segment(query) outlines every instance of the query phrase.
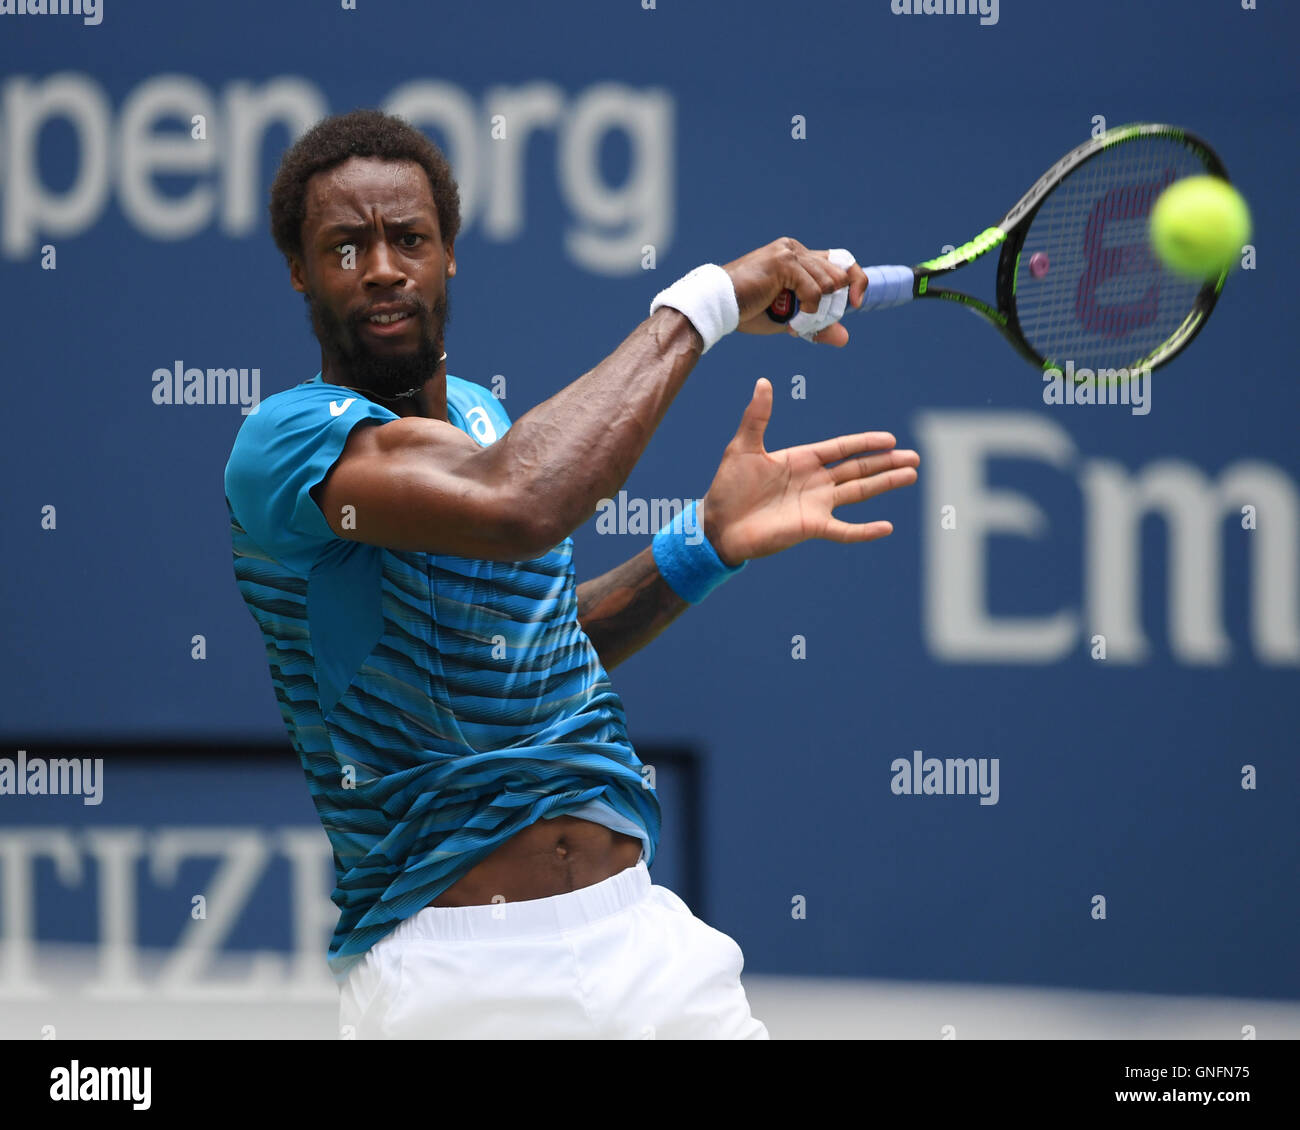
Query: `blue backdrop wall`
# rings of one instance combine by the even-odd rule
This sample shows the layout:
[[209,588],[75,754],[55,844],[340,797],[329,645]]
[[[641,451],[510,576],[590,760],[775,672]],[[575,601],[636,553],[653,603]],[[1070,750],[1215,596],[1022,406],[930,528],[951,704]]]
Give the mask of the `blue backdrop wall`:
[[[242,406],[155,404],[153,373],[176,366],[256,370],[260,397],[314,375],[320,355],[265,225],[266,192],[284,146],[320,115],[373,104],[407,114],[444,146],[461,180],[465,214],[447,343],[450,373],[500,389],[514,419],[605,357],[643,317],[654,292],[703,261],[723,263],[784,234],[872,262],[917,262],[993,223],[1046,166],[1104,124],[1170,120],[1211,139],[1255,210],[1254,264],[1233,276],[1204,335],[1154,383],[1151,410],[1044,405],[1038,375],[961,309],[924,307],[850,319],[851,345],[837,352],[785,338],[727,338],[698,367],[625,487],[632,498],[691,498],[703,493],[759,375],[775,383],[769,448],[881,427],[922,453],[919,485],[843,516],[893,520],[894,536],[862,547],[812,543],[755,564],[614,674],[636,742],[694,746],[705,762],[702,854],[711,920],[742,942],[750,970],[1298,997],[1297,670],[1300,665],[1300,506],[1288,264],[1297,256],[1297,8],[1223,0],[1005,0],[989,15],[896,15],[890,0],[805,5],[616,0],[478,5],[235,0],[219,5],[104,1],[99,17],[0,15],[0,285],[4,305],[0,757],[62,743],[207,741],[232,748],[284,737],[257,632],[234,587],[221,476]],[[999,759],[999,798],[894,795],[892,762],[923,756]],[[126,823],[206,819],[193,777],[167,776],[151,800],[133,774]],[[575,533],[580,578],[640,551],[645,536],[600,534],[593,521]],[[0,824],[29,822],[5,795]],[[973,270],[970,285],[991,294],[991,270]],[[97,822],[113,821],[112,776]]]

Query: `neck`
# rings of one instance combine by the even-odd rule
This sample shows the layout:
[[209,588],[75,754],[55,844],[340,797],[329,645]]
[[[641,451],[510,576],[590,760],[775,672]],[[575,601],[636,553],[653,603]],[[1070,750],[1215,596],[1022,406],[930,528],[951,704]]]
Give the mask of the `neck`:
[[385,407],[400,417],[418,416],[447,421],[446,394],[446,354],[444,350],[433,373],[422,384],[396,396],[382,395],[371,390],[350,385],[344,379],[331,376],[323,360],[322,367],[323,381],[348,388]]

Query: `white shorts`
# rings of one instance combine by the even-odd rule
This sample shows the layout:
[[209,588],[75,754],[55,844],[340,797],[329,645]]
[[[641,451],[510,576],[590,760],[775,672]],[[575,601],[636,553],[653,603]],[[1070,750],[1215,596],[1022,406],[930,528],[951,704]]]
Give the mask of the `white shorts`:
[[752,1017],[740,979],[744,956],[734,940],[695,917],[677,894],[652,883],[644,861],[602,882],[559,896],[497,905],[422,909],[374,945],[353,967],[341,988],[340,1025],[344,1038],[540,1039],[766,1039],[766,1026]]

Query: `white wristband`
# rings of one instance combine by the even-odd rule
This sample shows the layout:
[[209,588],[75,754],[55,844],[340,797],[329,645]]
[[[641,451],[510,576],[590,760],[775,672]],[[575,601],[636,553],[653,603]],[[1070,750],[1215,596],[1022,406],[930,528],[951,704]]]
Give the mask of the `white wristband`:
[[702,337],[706,353],[722,336],[735,330],[739,322],[739,310],[733,283],[725,270],[716,264],[706,264],[696,268],[657,295],[650,306],[651,316],[662,306],[669,306],[685,315]]

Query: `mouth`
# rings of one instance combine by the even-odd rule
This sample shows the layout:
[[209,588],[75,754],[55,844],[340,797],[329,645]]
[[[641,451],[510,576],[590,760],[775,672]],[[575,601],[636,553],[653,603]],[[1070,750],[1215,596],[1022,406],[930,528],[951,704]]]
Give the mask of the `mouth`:
[[391,310],[372,314],[361,323],[367,331],[373,335],[385,338],[400,335],[419,322],[413,310]]

